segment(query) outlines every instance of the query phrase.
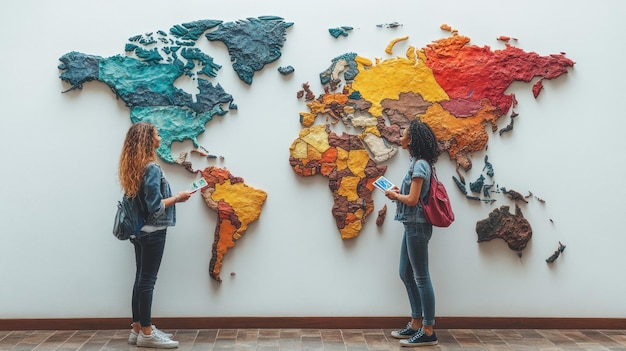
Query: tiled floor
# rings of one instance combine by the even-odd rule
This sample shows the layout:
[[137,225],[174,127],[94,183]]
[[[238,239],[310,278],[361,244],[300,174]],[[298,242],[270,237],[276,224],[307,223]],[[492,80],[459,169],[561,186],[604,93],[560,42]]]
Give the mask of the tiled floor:
[[[226,329],[186,330],[164,330],[174,334],[173,339],[180,342],[179,350],[273,350],[292,351],[335,350],[358,351],[411,349],[399,347],[398,341],[389,336],[390,330],[329,329]],[[504,329],[500,330],[488,329],[436,329],[439,341],[437,346],[418,348],[432,350],[626,350],[626,330],[522,330]],[[151,350],[128,345],[127,340],[130,330],[100,330],[96,331],[76,330],[62,330],[60,331],[0,331],[0,350],[56,350],[60,351],[81,350]]]

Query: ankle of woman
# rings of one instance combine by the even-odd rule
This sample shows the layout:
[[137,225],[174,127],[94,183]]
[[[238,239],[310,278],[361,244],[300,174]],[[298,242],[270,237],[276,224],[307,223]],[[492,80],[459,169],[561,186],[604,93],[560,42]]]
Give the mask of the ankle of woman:
[[411,322],[411,328],[415,330],[422,328],[422,320],[420,319],[412,319]]
[[152,333],[152,326],[145,327],[143,326],[142,325],[141,330],[144,335],[151,335]]

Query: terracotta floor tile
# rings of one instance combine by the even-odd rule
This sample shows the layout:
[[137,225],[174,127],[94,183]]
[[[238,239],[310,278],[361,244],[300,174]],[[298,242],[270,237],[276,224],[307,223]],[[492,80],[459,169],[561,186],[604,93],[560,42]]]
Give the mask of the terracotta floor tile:
[[[213,351],[226,350],[249,351],[382,351],[411,350],[400,346],[399,341],[390,336],[391,330],[375,329],[360,330],[356,329],[202,329],[198,330],[168,330],[180,344],[178,351]],[[595,351],[604,350],[626,350],[626,330],[530,330],[484,329],[436,329],[439,345],[419,349],[424,350],[461,350],[465,351],[534,350],[552,351],[581,350]],[[0,331],[0,350],[23,351],[136,351],[141,349],[127,344],[129,329],[124,330],[32,331]]]
[[259,329],[258,334],[259,332],[259,337],[268,338],[279,338],[280,336],[280,329]]

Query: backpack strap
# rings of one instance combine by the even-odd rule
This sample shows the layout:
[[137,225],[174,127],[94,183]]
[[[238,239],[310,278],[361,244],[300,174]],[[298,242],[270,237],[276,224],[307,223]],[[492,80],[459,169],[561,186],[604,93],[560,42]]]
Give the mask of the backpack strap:
[[414,161],[411,165],[410,170],[411,175],[413,172],[414,167],[417,162],[417,161],[422,160],[426,161],[430,168],[431,172],[428,191],[426,193],[425,192],[423,197],[421,196],[419,197],[420,201],[427,199],[429,195],[432,188],[434,179],[433,178],[434,173],[435,175],[434,167],[424,158],[419,158]]

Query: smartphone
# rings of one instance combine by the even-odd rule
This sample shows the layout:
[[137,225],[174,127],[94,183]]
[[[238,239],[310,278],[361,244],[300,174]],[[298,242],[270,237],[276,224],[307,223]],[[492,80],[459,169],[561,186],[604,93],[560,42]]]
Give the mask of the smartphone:
[[208,185],[208,183],[204,178],[200,178],[200,179],[192,183],[190,187],[189,192],[192,194],[200,190]]

